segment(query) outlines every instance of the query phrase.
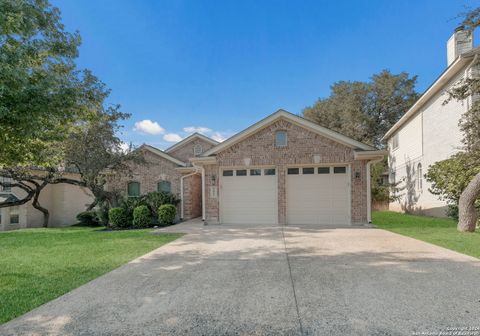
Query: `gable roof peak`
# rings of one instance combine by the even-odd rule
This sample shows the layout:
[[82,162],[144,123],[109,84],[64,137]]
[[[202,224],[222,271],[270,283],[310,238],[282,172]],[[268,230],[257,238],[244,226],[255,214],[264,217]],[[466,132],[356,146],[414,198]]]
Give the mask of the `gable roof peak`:
[[180,166],[185,167],[186,163],[173,157],[167,153],[157,148],[150,145],[144,143],[137,149],[139,150],[144,149],[154,154],[164,158]]
[[364,150],[375,150],[375,148],[355,140],[339,133],[326,128],[302,117],[294,114],[283,109],[280,109],[247,128],[207,151],[202,154],[202,156],[208,156],[219,152],[239,142],[263,128],[281,118],[317,133],[325,137],[355,149]]
[[208,137],[203,134],[196,132],[195,132],[190,135],[166,149],[164,152],[167,153],[179,148],[191,141],[197,138],[205,141],[213,145],[214,146],[216,146],[219,142],[216,141]]

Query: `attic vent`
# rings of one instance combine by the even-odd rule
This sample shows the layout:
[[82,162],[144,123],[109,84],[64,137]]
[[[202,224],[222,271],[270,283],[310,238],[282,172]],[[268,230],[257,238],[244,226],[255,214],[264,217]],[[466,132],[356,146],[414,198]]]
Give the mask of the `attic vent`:
[[200,144],[196,144],[196,146],[195,144],[193,148],[194,156],[202,155],[201,154],[203,153],[203,149],[201,145]]

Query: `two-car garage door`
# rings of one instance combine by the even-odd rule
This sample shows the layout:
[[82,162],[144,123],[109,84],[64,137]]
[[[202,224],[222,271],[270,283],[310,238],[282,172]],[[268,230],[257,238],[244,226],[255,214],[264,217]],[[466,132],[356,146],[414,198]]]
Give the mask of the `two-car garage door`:
[[[349,195],[350,191],[348,174],[348,168],[344,166],[336,167],[291,167],[287,169],[285,185],[286,193],[286,223],[292,225],[299,224],[322,225],[344,225],[350,223],[350,216]],[[242,168],[223,170],[220,182],[220,222],[227,224],[256,224],[261,225],[278,223],[278,195],[277,188],[278,180],[276,168]]]

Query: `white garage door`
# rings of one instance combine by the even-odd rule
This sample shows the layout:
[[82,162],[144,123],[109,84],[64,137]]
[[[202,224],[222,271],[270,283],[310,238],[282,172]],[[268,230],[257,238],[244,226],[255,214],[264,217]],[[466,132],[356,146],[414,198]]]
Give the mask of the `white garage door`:
[[286,188],[287,200],[287,224],[339,225],[350,224],[350,215],[349,196],[350,190],[348,168],[344,166],[336,167],[313,167],[287,168]]
[[220,222],[227,224],[277,224],[277,178],[275,169],[255,168],[244,168],[242,169],[231,169],[222,171],[220,182]]

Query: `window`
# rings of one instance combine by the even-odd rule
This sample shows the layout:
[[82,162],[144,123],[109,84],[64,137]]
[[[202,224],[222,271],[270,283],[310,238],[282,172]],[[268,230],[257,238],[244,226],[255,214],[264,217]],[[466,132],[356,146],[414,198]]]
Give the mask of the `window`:
[[287,170],[287,174],[292,175],[298,175],[299,173],[299,168],[288,168]]
[[330,168],[328,167],[319,167],[318,170],[318,174],[329,174],[330,172]]
[[224,170],[222,175],[225,176],[233,176],[233,170]]
[[236,176],[246,176],[247,174],[247,170],[237,170],[236,172]]
[[271,168],[272,169],[264,169],[264,175],[275,175],[275,169]]
[[[11,186],[7,185],[3,185],[5,186],[0,186],[0,191],[7,192],[11,192]],[[12,179],[7,177],[0,177],[0,180],[4,183],[12,183]]]
[[261,174],[261,169],[251,169],[250,172],[250,176],[260,176]]
[[203,149],[201,144],[195,144],[193,148],[194,156],[197,156],[203,153]]
[[345,174],[346,172],[346,167],[334,167],[334,174]]
[[140,183],[138,182],[129,182],[128,185],[128,196],[131,197],[136,197],[140,196]]
[[283,147],[287,146],[287,132],[285,131],[277,131],[276,134],[276,143],[275,141],[276,147]]
[[10,224],[19,224],[19,214],[18,212],[19,210],[17,206],[15,206],[10,209]]
[[399,134],[397,133],[393,136],[392,141],[392,149],[394,150],[398,148],[399,144]]
[[19,215],[17,214],[11,214],[10,217],[10,224],[18,224],[19,222]]
[[417,167],[417,185],[418,191],[422,191],[423,187],[423,177],[422,166],[420,162]]
[[304,168],[303,167],[302,172],[304,175],[309,174],[314,174],[314,168],[312,167],[308,167],[310,168]]
[[162,192],[171,192],[171,183],[168,181],[161,181],[157,183],[157,191]]

